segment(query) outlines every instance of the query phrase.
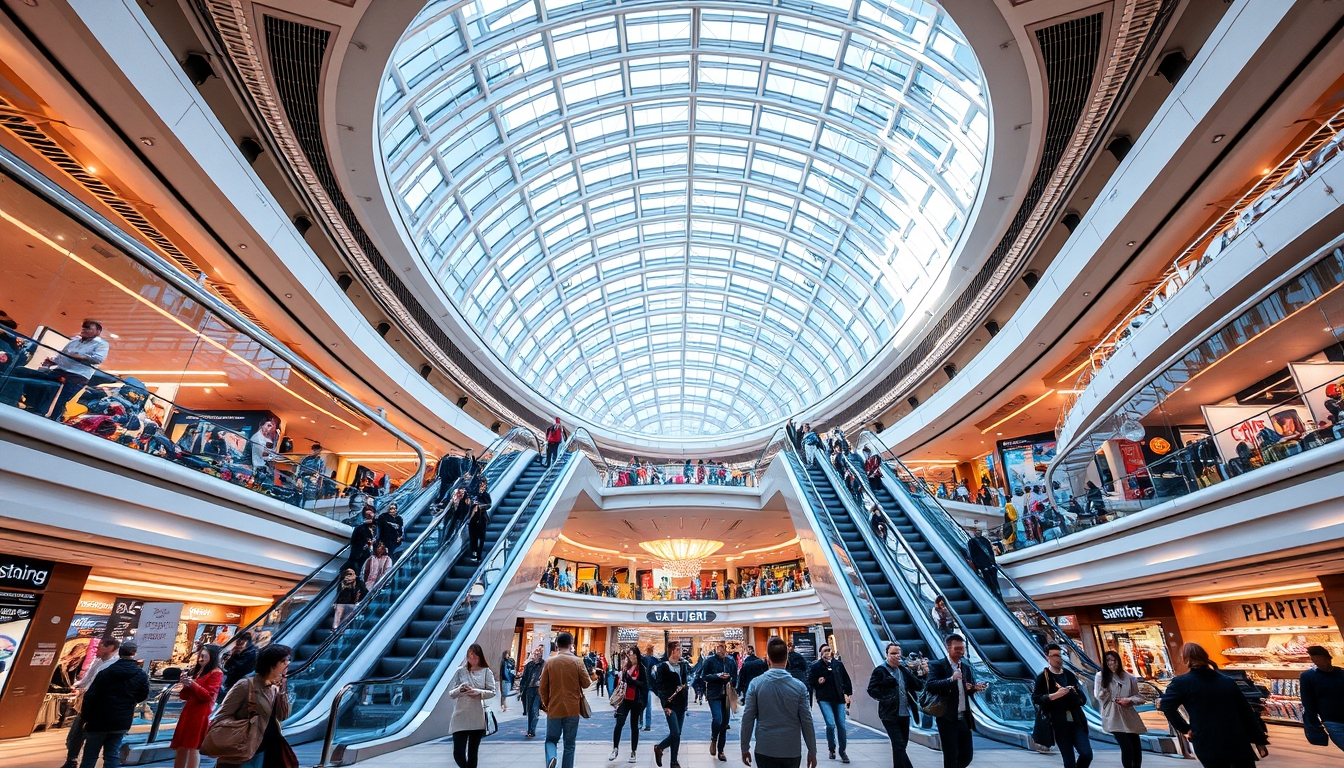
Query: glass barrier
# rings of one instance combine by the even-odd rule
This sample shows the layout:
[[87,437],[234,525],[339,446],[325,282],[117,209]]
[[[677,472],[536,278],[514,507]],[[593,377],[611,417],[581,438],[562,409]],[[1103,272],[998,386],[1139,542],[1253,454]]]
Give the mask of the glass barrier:
[[[419,484],[424,469],[423,450],[373,409],[350,397],[325,375],[223,299],[224,284],[185,273],[185,265],[168,260],[119,229],[7,151],[0,148],[0,262],[8,266],[5,310],[0,316],[0,400],[106,438],[337,520],[352,485],[383,473]],[[305,453],[314,442],[323,447],[311,460]]]
[[640,463],[636,462],[616,467],[608,481],[608,487],[619,487],[653,485],[677,485],[751,487],[756,486],[756,476],[746,467],[713,460],[707,462],[703,460],[693,461],[682,462],[656,463],[647,461]]
[[429,695],[447,669],[449,662],[458,656],[463,635],[480,617],[480,613],[492,590],[509,572],[515,558],[529,541],[530,534],[541,521],[540,512],[554,485],[576,452],[587,455],[599,472],[608,465],[586,429],[579,428],[567,441],[561,452],[562,460],[553,462],[528,496],[505,525],[489,552],[482,558],[471,580],[401,672],[387,677],[368,677],[345,685],[333,700],[319,766],[329,766],[333,747],[338,740],[344,744],[390,735],[400,730],[409,716],[422,710]]
[[539,584],[538,590],[543,591],[615,599],[643,601],[703,601],[736,600],[784,594],[812,593],[811,575],[805,569],[800,571],[795,579],[787,576],[765,580],[764,590],[756,580],[746,581],[740,584],[732,583],[719,588],[703,587],[698,594],[691,587],[651,588],[647,589],[635,584],[594,580],[581,581],[574,589],[558,589]]
[[1107,360],[1128,343],[1135,331],[1147,322],[1201,270],[1213,261],[1256,221],[1270,211],[1285,197],[1336,156],[1344,142],[1344,109],[1330,117],[1309,137],[1257,181],[1253,187],[1235,203],[1175,259],[1171,267],[1162,277],[1092,348],[1089,364],[1080,373],[1071,391],[1075,396],[1062,403],[1059,419],[1061,426],[1075,402],[1077,393],[1085,389]]

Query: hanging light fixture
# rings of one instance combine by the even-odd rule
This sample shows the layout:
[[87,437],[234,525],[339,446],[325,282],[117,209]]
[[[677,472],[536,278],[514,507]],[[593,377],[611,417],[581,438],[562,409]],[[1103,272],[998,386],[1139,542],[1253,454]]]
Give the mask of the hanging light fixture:
[[723,547],[724,543],[720,541],[699,539],[665,539],[639,542],[640,547],[651,554],[663,569],[676,578],[689,578],[698,574],[702,569],[703,561]]

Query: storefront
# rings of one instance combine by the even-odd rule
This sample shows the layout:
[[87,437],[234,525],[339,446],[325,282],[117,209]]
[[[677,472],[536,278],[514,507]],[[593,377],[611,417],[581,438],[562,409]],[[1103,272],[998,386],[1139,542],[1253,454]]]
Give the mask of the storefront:
[[1312,666],[1306,650],[1311,645],[1325,646],[1336,659],[1344,658],[1344,645],[1336,619],[1329,607],[1324,593],[1315,584],[1296,584],[1215,595],[1188,598],[1190,603],[1207,608],[1222,628],[1215,631],[1219,643],[1208,648],[1219,652],[1215,659],[1225,671],[1244,671],[1254,683],[1268,690],[1270,697],[1265,703],[1267,721],[1288,724],[1301,724],[1302,712],[1298,683],[1301,673]]
[[1079,641],[1085,651],[1099,662],[1107,650],[1117,652],[1126,671],[1161,688],[1174,676],[1184,670],[1178,668],[1179,651],[1184,642],[1179,626],[1173,601],[1167,597],[1148,600],[1090,606],[1064,610],[1051,616],[1065,632]]
[[62,712],[60,699],[49,693],[52,680],[59,670],[62,635],[90,568],[0,553],[0,739],[24,737],[32,733],[36,724]]

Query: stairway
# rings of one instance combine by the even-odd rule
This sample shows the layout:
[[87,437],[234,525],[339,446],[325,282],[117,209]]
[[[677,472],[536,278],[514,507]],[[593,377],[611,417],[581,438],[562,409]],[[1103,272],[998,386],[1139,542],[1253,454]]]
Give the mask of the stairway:
[[1019,657],[998,629],[970,596],[957,574],[943,561],[921,533],[905,509],[885,485],[871,489],[879,504],[931,577],[963,624],[962,630],[971,635],[982,655],[1004,676],[1029,679],[1035,674]]
[[818,514],[829,514],[847,549],[854,566],[858,570],[869,595],[895,636],[891,638],[877,638],[881,644],[891,641],[900,645],[903,655],[916,651],[931,659],[941,657],[941,648],[934,654],[922,637],[900,596],[889,582],[858,528],[859,523],[852,518],[825,471],[819,464],[809,467],[804,464],[804,469],[825,506],[825,510],[818,510]]

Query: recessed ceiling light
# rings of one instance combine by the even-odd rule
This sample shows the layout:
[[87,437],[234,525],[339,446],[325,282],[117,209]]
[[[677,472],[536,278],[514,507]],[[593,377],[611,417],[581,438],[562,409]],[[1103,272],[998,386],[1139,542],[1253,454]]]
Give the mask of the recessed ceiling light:
[[239,244],[238,247],[241,250],[245,250],[248,248],[247,244]]
[[1125,244],[1129,247],[1133,247],[1136,245],[1136,241],[1131,240]]
[[996,434],[997,436],[1001,436],[1004,434],[1001,432],[997,432]]
[[1217,134],[1212,137],[1211,142],[1215,144],[1219,143],[1225,138],[1225,134]]
[[292,294],[288,293],[284,294],[285,298],[292,298]]
[[202,389],[205,394],[209,394],[212,393],[212,388],[208,387]]
[[1184,391],[1191,391],[1191,389],[1190,387],[1186,387],[1185,386]]

